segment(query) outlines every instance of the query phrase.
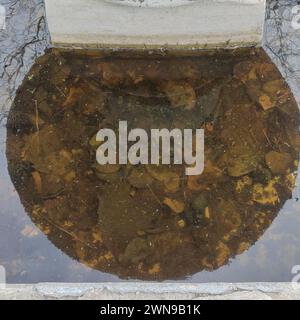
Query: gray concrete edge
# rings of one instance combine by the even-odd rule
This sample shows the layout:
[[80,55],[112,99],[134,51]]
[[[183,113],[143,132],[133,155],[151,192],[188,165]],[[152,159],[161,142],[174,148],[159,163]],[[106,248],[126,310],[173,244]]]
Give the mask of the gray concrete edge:
[[300,285],[293,283],[268,283],[264,282],[256,283],[205,283],[201,284],[181,283],[166,283],[138,282],[119,282],[117,283],[52,283],[22,284],[6,285],[6,288],[0,287],[0,300],[52,300],[61,299],[84,300],[132,300],[136,299],[147,300],[176,300],[180,299],[185,300],[300,300]]

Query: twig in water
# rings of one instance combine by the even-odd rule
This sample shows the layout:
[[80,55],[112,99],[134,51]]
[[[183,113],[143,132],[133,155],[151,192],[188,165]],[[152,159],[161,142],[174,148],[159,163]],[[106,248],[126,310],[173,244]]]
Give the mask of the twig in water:
[[162,204],[158,197],[156,195],[151,188],[149,184],[147,184],[147,186],[150,191],[156,200],[158,202],[161,207],[162,205]]

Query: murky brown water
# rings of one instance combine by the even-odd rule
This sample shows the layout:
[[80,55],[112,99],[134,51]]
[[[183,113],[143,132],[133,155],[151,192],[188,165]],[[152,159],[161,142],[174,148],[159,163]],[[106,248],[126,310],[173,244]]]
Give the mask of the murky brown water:
[[[9,116],[7,128],[7,153],[9,173],[16,189],[8,193],[4,182],[2,218],[8,228],[1,224],[0,242],[8,241],[7,250],[1,252],[0,261],[7,269],[9,280],[14,282],[57,281],[83,281],[114,280],[114,274],[123,279],[172,280],[189,277],[189,281],[276,281],[290,279],[290,267],[300,262],[299,237],[296,229],[300,222],[297,200],[292,198],[297,172],[300,143],[298,107],[290,91],[276,68],[261,49],[246,49],[220,52],[205,52],[198,56],[185,57],[150,55],[110,55],[89,53],[50,51],[36,63],[19,90]],[[205,132],[205,170],[202,175],[186,177],[183,166],[177,165],[165,166],[97,165],[95,154],[98,145],[93,137],[101,127],[117,129],[120,120],[127,120],[129,128],[142,128],[148,131],[152,128],[203,128]],[[23,206],[33,223],[24,215]],[[20,196],[21,205],[16,200]]]
[[[45,23],[43,1],[39,0],[18,1],[10,0],[0,1],[7,8],[7,29],[0,32],[0,120],[4,119],[0,129],[0,264],[6,267],[8,282],[32,282],[47,281],[80,282],[114,281],[120,279],[112,269],[103,272],[87,266],[66,253],[66,239],[74,244],[74,237],[86,241],[86,237],[71,233],[67,236],[65,227],[61,230],[62,244],[55,246],[30,218],[30,206],[41,201],[42,195],[30,191],[37,187],[32,180],[28,187],[27,198],[29,203],[24,207],[26,193],[16,192],[7,169],[5,120],[19,84],[28,73],[33,62],[49,44],[49,37]],[[281,202],[268,209],[270,226],[266,221],[258,233],[254,231],[246,240],[259,239],[241,254],[235,254],[235,248],[231,245],[233,238],[227,243],[230,253],[229,263],[227,263],[228,251],[226,247],[222,247],[225,259],[224,266],[216,267],[216,251],[206,255],[210,257],[209,264],[216,268],[212,271],[207,269],[200,270],[205,266],[200,262],[191,268],[186,269],[187,273],[197,272],[185,277],[185,281],[194,282],[225,281],[290,281],[293,276],[291,272],[292,266],[300,264],[300,242],[299,231],[300,217],[298,176],[296,186],[292,194],[287,189],[291,184],[280,181],[275,186]],[[291,27],[292,7],[297,4],[297,0],[269,0],[267,4],[267,11],[264,46],[268,53],[279,68],[291,87],[298,103],[300,102],[299,51],[300,45],[300,33]],[[144,257],[149,264],[140,278],[144,278],[152,267],[152,275],[147,276],[162,279],[166,274],[162,274],[163,264],[154,266],[158,261],[152,262],[150,256]],[[200,88],[194,80],[187,82],[195,89],[197,100],[201,98],[202,88],[207,94],[210,90],[208,84]],[[25,177],[38,181],[37,170],[25,167],[19,174]],[[156,89],[155,95],[159,101],[150,105],[170,104],[170,98],[161,99],[166,93]],[[208,193],[208,205],[211,221],[216,221],[211,203],[219,203]],[[211,130],[211,117],[198,113],[197,117],[202,125],[204,120]],[[253,189],[254,183],[266,184],[266,179],[257,180],[251,172],[252,184],[249,190]],[[188,206],[192,205],[193,198],[190,191],[184,203]],[[134,87],[134,94],[143,95],[147,89]],[[149,238],[152,234],[139,232],[138,237]],[[123,86],[121,95],[128,96],[128,87]],[[48,223],[38,218],[36,223],[46,227]],[[167,194],[168,198],[183,199],[174,194]],[[212,135],[216,136],[218,127],[215,123]],[[210,181],[209,188],[220,190],[220,184],[212,187]],[[49,229],[54,229],[53,221],[48,220]],[[95,161],[94,155],[90,154],[92,168]],[[63,145],[63,149],[69,150],[70,142]],[[268,179],[273,180],[277,174],[272,173]],[[90,263],[93,255],[83,259]],[[80,173],[78,164],[74,164],[76,172]],[[228,176],[228,181],[241,180]],[[180,118],[184,125],[189,118]],[[97,197],[96,212],[97,217],[99,203]],[[265,127],[271,129],[272,125],[263,123]],[[88,149],[93,153],[91,146],[85,142]],[[168,207],[164,207],[168,214],[172,214]],[[34,133],[35,120],[31,119],[33,128]],[[160,183],[153,177],[155,186]],[[189,221],[185,227],[192,229]],[[284,147],[280,152],[289,153]],[[49,125],[48,120],[40,127]],[[188,184],[184,179],[181,187]],[[230,200],[235,194],[234,190],[230,195]],[[37,194],[36,199],[32,199],[32,194]],[[298,152],[292,152],[292,157],[296,156]],[[63,98],[57,93],[58,101]],[[210,141],[210,146],[214,146],[215,142]],[[21,183],[13,179],[18,183],[20,192]],[[96,216],[97,224],[102,225]],[[235,188],[232,181],[231,191]],[[23,140],[23,131],[19,133]],[[177,117],[180,109],[176,108]],[[40,112],[39,117],[46,117]],[[135,242],[131,247],[138,247]],[[123,280],[127,275],[122,273]],[[24,100],[29,102],[30,96]],[[37,111],[33,111],[34,119]],[[130,257],[138,255],[134,252]],[[227,127],[233,126],[226,122]],[[165,119],[171,119],[166,114]],[[104,175],[98,173],[98,178]],[[100,185],[103,180],[97,180]],[[262,212],[267,212],[264,206]],[[88,254],[85,249],[82,254]],[[228,172],[225,167],[224,175]],[[277,143],[272,141],[273,147]],[[153,95],[153,86],[150,91]],[[283,136],[280,141],[286,140]],[[240,205],[237,210],[240,214]],[[69,253],[74,251],[73,246]],[[184,267],[178,271],[183,272]],[[237,238],[236,245],[240,242]],[[68,90],[64,94],[68,96]],[[155,122],[155,128],[159,127]],[[11,140],[14,134],[9,136]],[[91,264],[95,266],[95,260]]]

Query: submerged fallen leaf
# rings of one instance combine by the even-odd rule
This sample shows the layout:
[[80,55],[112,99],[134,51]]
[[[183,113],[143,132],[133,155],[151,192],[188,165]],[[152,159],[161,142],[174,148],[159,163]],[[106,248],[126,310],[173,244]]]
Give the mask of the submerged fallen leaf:
[[283,174],[287,172],[287,171],[291,166],[293,162],[293,160],[292,156],[288,153],[282,153],[274,151],[270,151],[265,157],[266,163],[270,169],[274,174]]
[[217,247],[217,253],[216,260],[217,266],[222,266],[228,261],[230,253],[230,250],[228,246],[221,242],[220,242]]
[[276,180],[272,180],[266,185],[268,186],[263,186],[262,184],[258,183],[253,186],[253,201],[263,205],[276,205],[280,201],[276,187],[275,189]]
[[169,198],[165,198],[163,202],[166,205],[176,214],[179,214],[183,212],[185,208],[185,207],[184,203],[181,202],[174,199]]
[[148,165],[146,168],[149,174],[155,179],[163,183],[165,188],[165,192],[175,193],[179,190],[180,186],[180,178],[179,174],[175,172],[164,166]]
[[159,273],[160,271],[160,265],[161,264],[157,263],[155,264],[149,269],[148,273],[152,275],[155,274]]
[[41,194],[42,192],[42,179],[40,173],[38,171],[34,171],[33,173],[32,171],[32,177],[34,181],[35,188],[37,192],[37,193]]
[[177,224],[179,228],[184,228],[186,224],[184,220],[182,219],[178,221],[177,220]]
[[79,87],[71,87],[68,94],[67,98],[63,104],[63,107],[73,107],[73,106],[77,101],[84,93],[83,89]]
[[197,99],[195,91],[193,87],[189,84],[185,82],[166,81],[168,82],[162,84],[161,87],[162,91],[166,94],[172,106],[176,108],[178,107],[182,107],[188,110],[190,110],[194,108],[196,104],[196,99]]
[[135,188],[139,188],[137,189],[144,188],[145,188],[150,185],[153,181],[153,179],[149,174],[144,168],[134,168],[130,173],[128,177],[128,182]]
[[271,99],[268,95],[264,94],[259,97],[259,102],[262,107],[264,110],[268,110],[274,107],[275,107],[276,103],[273,101]]

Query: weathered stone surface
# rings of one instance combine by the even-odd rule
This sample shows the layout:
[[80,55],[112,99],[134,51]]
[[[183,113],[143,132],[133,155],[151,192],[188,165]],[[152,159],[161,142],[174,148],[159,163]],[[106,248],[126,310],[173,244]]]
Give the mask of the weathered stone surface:
[[53,44],[59,46],[72,46],[97,48],[103,46],[119,46],[128,47],[145,46],[149,47],[164,46],[194,46],[202,48],[206,46],[232,47],[236,45],[246,46],[261,44],[265,7],[265,1],[250,2],[246,4],[239,1],[233,5],[227,1],[218,2],[206,1],[194,1],[188,5],[165,9],[159,8],[144,8],[129,6],[118,6],[105,1],[79,0],[46,0],[47,18]]
[[111,299],[115,300],[128,299],[133,300],[137,299],[146,300],[164,300],[168,299],[175,300],[179,299],[190,300],[264,300],[300,300],[300,288],[294,287],[292,283],[217,283],[201,284],[179,283],[136,283],[111,283],[87,284],[83,283],[75,284],[42,283],[34,285],[8,285],[6,289],[0,289],[0,300],[6,300],[19,299],[23,300],[36,299],[51,299],[94,300],[98,300]]

